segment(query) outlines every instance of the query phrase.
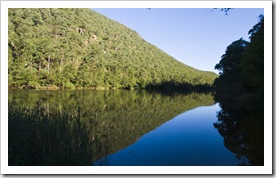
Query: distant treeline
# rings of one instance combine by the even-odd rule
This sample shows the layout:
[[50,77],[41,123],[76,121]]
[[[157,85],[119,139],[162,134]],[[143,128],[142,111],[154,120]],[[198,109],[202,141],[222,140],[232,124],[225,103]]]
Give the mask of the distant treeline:
[[178,61],[153,45],[148,43],[144,40],[134,31],[89,9],[48,9],[38,8],[40,9],[31,8],[27,9],[11,8],[9,11],[9,36],[8,40],[9,52],[8,64],[9,66],[8,74],[9,88],[48,89],[81,89],[86,88],[103,89],[126,88],[124,89],[143,88],[168,87],[177,88],[181,85],[189,86],[189,88],[200,86],[211,86],[217,76],[216,73],[197,70]]

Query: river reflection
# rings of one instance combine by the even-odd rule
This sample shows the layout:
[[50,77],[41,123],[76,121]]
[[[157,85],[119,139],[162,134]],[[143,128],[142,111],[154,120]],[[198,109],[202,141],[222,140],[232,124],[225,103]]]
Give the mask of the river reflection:
[[10,90],[9,94],[8,149],[9,165],[64,166],[77,166],[94,165],[98,166],[109,165],[117,165],[126,166],[130,165],[145,166],[200,166],[263,165],[263,110],[245,106],[226,105],[225,103],[215,104],[211,94],[202,94],[196,93],[186,94],[168,93],[164,94],[160,93],[143,91],[127,91],[123,90],[109,91],[32,91]]
[[132,166],[224,166],[239,165],[240,161],[224,146],[223,139],[213,126],[213,123],[216,122],[216,113],[219,109],[218,103],[216,105],[205,107],[199,107],[183,113],[168,121],[159,127],[143,136],[135,143],[117,152],[95,162],[94,165]]
[[[78,166],[85,165],[91,165],[93,162],[125,148],[134,143],[142,136],[158,127],[159,127],[176,116],[199,106],[207,106],[214,105],[213,96],[209,94],[202,94],[194,93],[185,95],[181,94],[168,94],[164,95],[160,93],[141,91],[35,91],[31,91],[9,90],[9,123],[8,127],[9,135],[9,165],[74,165]],[[164,141],[176,139],[167,135],[161,134],[157,134],[158,137],[164,137]],[[166,153],[174,152],[178,145],[171,145],[171,149]],[[188,139],[179,137],[180,144],[183,139]],[[169,156],[164,152],[164,158]],[[176,161],[169,164],[178,164]]]
[[245,105],[235,104],[229,105],[229,103],[224,103],[222,99],[220,104],[221,108],[217,115],[218,119],[214,126],[218,129],[219,133],[223,136],[224,140],[225,147],[235,154],[235,155],[240,162],[239,165],[258,166],[264,166],[264,114],[263,103],[257,102],[253,99],[250,105]]

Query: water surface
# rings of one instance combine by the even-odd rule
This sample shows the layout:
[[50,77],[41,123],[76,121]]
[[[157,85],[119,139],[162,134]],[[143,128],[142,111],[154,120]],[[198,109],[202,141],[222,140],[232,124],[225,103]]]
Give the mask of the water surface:
[[215,104],[211,94],[190,93],[190,94],[167,93],[140,91],[127,91],[123,90],[109,91],[96,91],[92,90],[82,91],[33,91],[9,90],[9,165],[65,166],[100,165],[126,165],[181,166],[241,165],[241,160],[225,143],[225,134],[221,134],[214,125],[218,120],[216,115],[220,109],[219,104]]
[[166,122],[159,127],[142,136],[138,141],[131,145],[94,163],[96,165],[118,165],[123,166],[130,165],[141,166],[139,165],[158,166],[205,166],[238,165],[239,161],[228,149],[224,147],[223,139],[216,129],[214,129],[213,123],[216,122],[216,112],[220,109],[217,103],[216,105],[195,108],[189,111],[183,112],[172,119]]

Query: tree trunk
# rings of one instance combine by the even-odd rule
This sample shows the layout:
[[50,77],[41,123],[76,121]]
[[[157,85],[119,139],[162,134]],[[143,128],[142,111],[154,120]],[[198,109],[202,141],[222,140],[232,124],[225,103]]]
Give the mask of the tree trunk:
[[38,68],[38,71],[42,70],[41,69],[41,60],[40,60]]
[[60,73],[62,70],[62,68],[64,55],[63,55],[60,61]]
[[48,74],[49,76],[50,66],[50,56],[48,56]]

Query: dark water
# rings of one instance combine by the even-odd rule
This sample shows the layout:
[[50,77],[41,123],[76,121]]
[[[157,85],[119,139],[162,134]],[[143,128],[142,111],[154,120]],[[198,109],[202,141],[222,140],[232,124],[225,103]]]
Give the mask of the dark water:
[[[228,145],[227,138],[234,136],[221,131],[228,128],[220,128],[223,118],[218,121],[217,114],[222,109],[215,103],[211,94],[200,94],[196,93],[188,94],[166,93],[139,91],[34,91],[27,91],[9,90],[9,165],[58,165],[62,166],[71,165],[75,166],[90,165],[150,165],[193,166],[224,165],[228,166],[235,165],[251,165],[250,160],[256,158],[246,153],[254,144],[240,143]],[[237,152],[236,147],[239,147],[244,144],[243,152]],[[257,154],[259,159],[262,154]]]

